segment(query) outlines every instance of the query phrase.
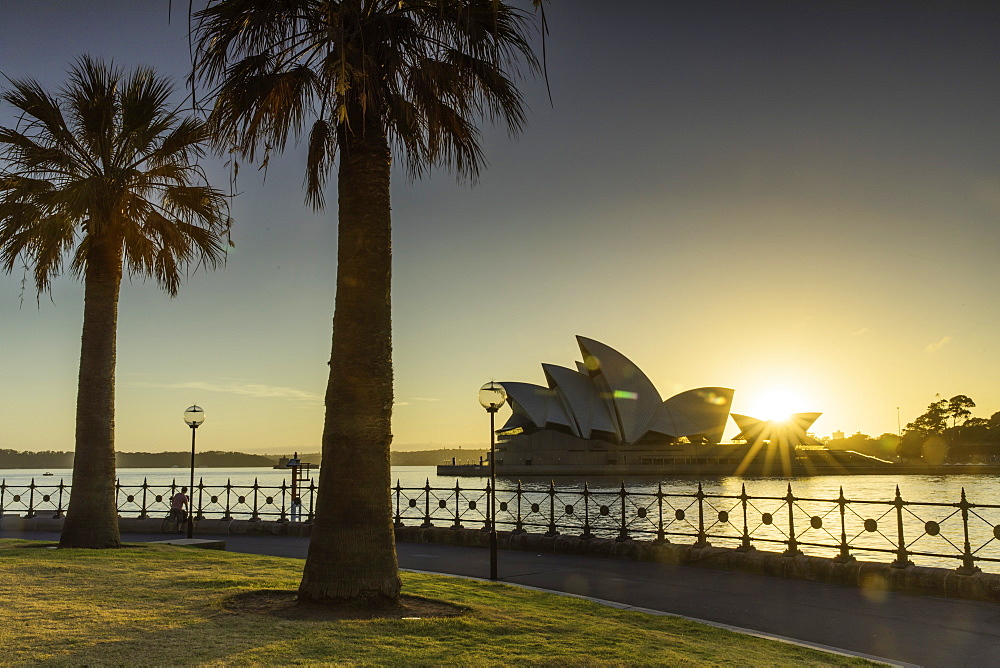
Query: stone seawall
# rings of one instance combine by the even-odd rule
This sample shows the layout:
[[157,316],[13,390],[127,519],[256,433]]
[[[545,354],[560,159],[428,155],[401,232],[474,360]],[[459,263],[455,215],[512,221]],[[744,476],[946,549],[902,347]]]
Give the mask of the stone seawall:
[[[899,569],[887,563],[852,560],[843,563],[829,558],[800,555],[793,556],[753,549],[746,551],[728,548],[594,538],[586,540],[573,536],[547,536],[539,534],[498,532],[498,543],[501,548],[550,553],[592,556],[711,568],[863,588],[873,592],[888,591],[949,597],[1000,603],[1000,574],[978,572],[967,575],[945,568],[914,566]],[[481,530],[438,528],[401,527],[396,529],[397,541],[488,547],[488,533]]]
[[[502,532],[497,533],[500,549],[602,557],[711,568],[863,588],[872,592],[889,591],[1000,603],[1000,574],[978,572],[966,575],[950,569],[916,566],[897,568],[887,563],[854,560],[843,562],[828,558],[799,555],[793,556],[753,549],[746,551],[730,548],[594,538],[586,540],[573,536]],[[196,523],[195,533],[207,535],[239,534],[309,536],[311,525],[307,523],[237,520],[203,520]],[[407,526],[395,528],[398,541],[488,548],[489,534],[479,529],[424,528]],[[41,516],[29,518],[4,514],[0,519],[0,531],[60,531],[63,519]],[[119,518],[120,531],[131,533],[159,533],[163,518]]]
[[[194,533],[200,535],[235,535],[239,534],[282,535],[309,537],[311,524],[299,522],[288,522],[206,519],[195,522]],[[31,518],[14,515],[5,515],[0,518],[0,531],[61,531],[63,522],[62,518],[55,518],[50,515],[37,515]],[[124,533],[160,533],[163,526],[164,518],[133,518],[119,517],[119,530]]]

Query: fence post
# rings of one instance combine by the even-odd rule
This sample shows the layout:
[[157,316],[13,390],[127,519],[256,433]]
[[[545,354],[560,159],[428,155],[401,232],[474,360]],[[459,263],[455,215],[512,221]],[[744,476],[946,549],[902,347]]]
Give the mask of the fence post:
[[226,499],[223,519],[221,520],[230,521],[233,519],[231,515],[231,493],[232,487],[230,478],[227,478],[227,483],[225,487],[226,491]]
[[315,495],[316,486],[314,480],[310,479],[310,484],[309,491],[310,489],[309,500],[309,508],[306,521],[307,523],[311,523],[314,519]]
[[961,500],[959,505],[962,514],[964,533],[964,547],[962,560],[963,565],[956,570],[959,574],[968,575],[980,572],[981,569],[974,565],[975,560],[971,551],[971,547],[969,538],[968,517],[968,509],[972,506],[967,500],[965,490],[963,485],[961,492]]
[[177,492],[176,478],[173,478],[170,486],[170,490],[167,495],[167,503],[168,513],[169,515],[171,506],[170,504],[173,497]]
[[0,517],[1,519],[4,513],[4,499],[6,492],[7,487],[4,478],[0,483]]
[[585,541],[593,538],[589,521],[589,497],[590,495],[588,483],[585,481],[583,492],[585,514],[583,530],[583,534],[579,537]]
[[704,526],[704,517],[703,500],[705,497],[702,484],[699,480],[696,496],[698,504],[698,531],[697,540],[693,546],[699,548],[711,545],[707,541],[707,537]]
[[36,487],[35,483],[34,478],[32,478],[29,487],[29,501],[27,511],[26,518],[31,518],[35,516],[34,511],[33,504],[35,487]]
[[621,514],[620,523],[620,530],[619,535],[616,539],[616,542],[622,542],[630,539],[628,532],[626,521],[626,502],[627,492],[624,481],[622,481],[619,494],[620,498],[620,510]]
[[[203,477],[199,477],[198,492],[198,505],[197,514],[194,519],[197,521],[203,521],[205,518],[203,514],[203,496],[204,488]],[[193,497],[193,489],[192,491],[192,499]]]
[[281,488],[281,498],[280,515],[278,521],[280,524],[288,521],[286,514],[287,483],[287,479],[283,478]]
[[463,528],[460,519],[460,500],[461,490],[459,481],[456,477],[455,494],[455,514],[454,523],[451,529],[459,529]]
[[[485,532],[489,531],[491,527],[490,520],[490,514],[491,504],[494,497],[493,487],[492,486],[491,481],[487,480],[485,490],[484,490],[486,498],[486,508],[483,512],[483,526],[480,530]],[[479,507],[477,502],[477,504],[477,510]]]
[[517,502],[517,513],[514,533],[517,534],[526,533],[523,527],[522,510],[522,496],[523,492],[520,478],[517,482],[516,492]]
[[795,498],[792,492],[790,483],[788,483],[787,492],[785,499],[788,508],[789,524],[789,533],[788,548],[783,554],[787,556],[799,556],[803,553],[797,548],[797,541],[794,526],[794,504]]
[[665,535],[663,521],[663,502],[662,481],[658,485],[657,497],[658,513],[658,522],[657,537],[654,542],[659,543],[664,543],[668,542]]
[[[63,478],[60,478],[60,482],[58,488],[59,490],[57,507],[56,512],[54,519],[57,519],[63,517],[63,499],[65,487],[64,480]],[[2,503],[0,503],[0,515],[2,515]]]
[[258,479],[256,476],[254,482],[252,489],[253,489],[253,495],[252,514],[249,521],[259,521],[258,490],[259,490]]
[[[148,485],[148,481],[147,477],[144,477],[142,488],[142,498],[139,518],[142,519],[148,517],[147,510],[147,501]],[[61,500],[61,491],[60,493],[60,502]]]
[[177,489],[176,478],[173,478],[170,487],[170,495],[171,497],[175,494],[177,493]]
[[120,504],[119,500],[121,488],[120,479],[116,477],[115,484],[115,506],[116,514],[120,513]]
[[401,520],[400,503],[402,486],[398,477],[397,479],[397,483],[395,487],[395,508],[394,527],[398,528],[404,526]]
[[856,560],[850,553],[849,546],[847,542],[846,531],[846,522],[845,518],[847,499],[845,498],[842,485],[841,484],[837,502],[839,507],[839,511],[841,523],[841,542],[839,548],[839,555],[833,559],[838,563],[847,563]]
[[736,549],[737,551],[744,552],[755,550],[752,545],[748,527],[748,516],[747,509],[749,497],[746,492],[745,483],[741,484],[741,493],[739,497],[741,503],[743,520],[743,533],[741,537],[741,544]]
[[426,478],[426,481],[424,489],[425,501],[425,511],[423,523],[421,525],[422,528],[426,528],[433,527],[430,517],[430,504],[429,500],[431,488],[429,482],[429,478]]
[[555,490],[554,485],[554,480],[550,480],[550,486],[548,491],[549,499],[549,513],[550,511],[548,530],[545,534],[545,536],[550,537],[558,536],[559,534],[555,524],[554,507]]
[[895,568],[905,568],[914,564],[908,558],[904,537],[902,510],[905,503],[901,496],[899,487],[897,484],[894,505],[896,509],[897,523],[897,556],[895,560],[891,565]]

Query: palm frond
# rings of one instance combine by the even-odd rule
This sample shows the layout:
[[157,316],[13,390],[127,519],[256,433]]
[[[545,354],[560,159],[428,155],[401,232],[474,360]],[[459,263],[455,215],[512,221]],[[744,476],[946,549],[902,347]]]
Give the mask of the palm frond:
[[[169,111],[169,101],[173,91],[173,86],[169,80],[157,76],[150,67],[138,67],[124,77],[120,85],[120,104],[121,108],[120,129],[121,140],[117,142],[118,154],[113,161],[117,165],[122,166],[133,163],[136,156],[143,156],[150,152],[157,140],[167,133],[176,122],[176,114]],[[190,119],[185,119],[181,124],[187,123]],[[161,146],[166,140],[159,141]]]
[[309,139],[305,180],[307,202],[312,205],[314,209],[319,210],[324,209],[324,187],[332,164],[336,155],[336,131],[325,119],[319,119],[313,124]]
[[232,143],[243,154],[254,160],[260,147],[283,149],[291,136],[297,137],[301,135],[306,117],[310,112],[315,80],[313,71],[306,67],[294,67],[284,71],[278,69],[270,58],[255,56],[241,61],[231,68],[228,83],[219,89],[210,120],[217,136],[225,144]]
[[116,123],[120,114],[120,96],[118,87],[123,75],[121,70],[113,65],[107,65],[85,55],[79,58],[69,72],[69,81],[62,89],[61,96],[64,100],[73,134],[90,155],[95,157],[97,162],[106,166],[112,163],[115,146],[114,138],[118,135]]
[[[515,84],[524,71],[534,73],[540,70],[530,39],[543,0],[532,0],[537,14],[523,11],[502,0],[375,0],[343,2],[312,0],[217,0],[197,14],[198,76],[218,97],[210,119],[223,145],[254,161],[273,151],[283,149],[291,138],[302,139],[308,118],[312,118],[304,188],[309,205],[322,206],[326,174],[333,166],[336,153],[327,146],[331,137],[338,142],[379,125],[394,149],[405,160],[411,178],[439,166],[455,170],[459,177],[475,178],[483,163],[477,119],[505,124],[509,133],[516,134],[525,122],[524,102]],[[378,117],[380,124],[367,123],[370,113]]]
[[86,272],[96,243],[121,245],[122,261],[130,272],[151,276],[172,296],[177,293],[183,267],[195,263],[217,266],[231,224],[227,196],[209,185],[198,162],[211,136],[205,122],[183,116],[171,101],[172,83],[144,66],[129,72],[83,55],[70,70],[67,84],[56,94],[50,94],[33,80],[15,81],[1,97],[22,111],[17,128],[0,127],[0,262],[8,273],[19,262],[32,267],[38,292],[47,289],[52,278],[62,272],[64,260],[71,258],[69,269],[79,275]]

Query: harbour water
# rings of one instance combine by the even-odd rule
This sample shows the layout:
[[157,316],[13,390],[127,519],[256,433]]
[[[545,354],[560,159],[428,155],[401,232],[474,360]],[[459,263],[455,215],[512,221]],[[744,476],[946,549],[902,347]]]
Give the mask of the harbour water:
[[[721,494],[739,494],[744,483],[752,496],[784,496],[790,483],[796,497],[836,498],[841,488],[848,498],[864,500],[892,500],[897,484],[904,499],[915,501],[934,502],[956,502],[963,488],[970,502],[982,504],[1000,504],[1000,474],[972,475],[852,475],[787,478],[749,478],[729,476],[698,479],[690,477],[633,477],[624,481],[628,490],[655,492],[660,483],[664,492],[691,492],[701,482],[706,493]],[[261,487],[280,487],[283,482],[291,484],[290,470],[259,467],[237,468],[200,468],[195,471],[196,486],[201,480],[206,486],[251,486],[256,480]],[[429,483],[432,488],[454,488],[457,483],[463,488],[485,487],[487,478],[438,476],[434,466],[392,467],[392,485],[398,483],[404,488],[417,488]],[[123,486],[140,486],[145,479],[150,486],[188,485],[189,470],[182,468],[153,468],[149,469],[118,469],[118,479]],[[0,481],[11,487],[25,487],[32,481],[39,485],[71,484],[72,471],[68,469],[0,469]],[[584,478],[557,477],[554,482],[558,489],[582,488],[585,481],[592,491],[618,490],[623,481],[617,478],[591,476]],[[520,478],[524,490],[549,489],[549,478]],[[497,486],[499,491],[515,489],[518,479],[498,477]],[[313,480],[318,483],[319,471],[313,471]]]

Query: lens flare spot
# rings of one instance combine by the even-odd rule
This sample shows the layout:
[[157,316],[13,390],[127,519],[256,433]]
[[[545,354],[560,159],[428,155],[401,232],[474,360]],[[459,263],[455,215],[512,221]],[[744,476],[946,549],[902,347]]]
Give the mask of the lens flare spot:
[[728,399],[724,396],[712,391],[702,391],[697,394],[705,403],[718,406],[726,405],[728,403]]
[[869,574],[862,577],[861,584],[861,594],[871,602],[879,603],[884,602],[887,597],[888,584],[886,580],[883,576],[876,574]]
[[623,399],[634,400],[638,399],[638,393],[634,392],[627,391],[621,390],[615,390],[613,393],[613,397],[616,399]]
[[934,436],[930,436],[922,445],[922,456],[925,462],[933,466],[941,465],[945,460],[948,450],[948,445],[942,437]]

